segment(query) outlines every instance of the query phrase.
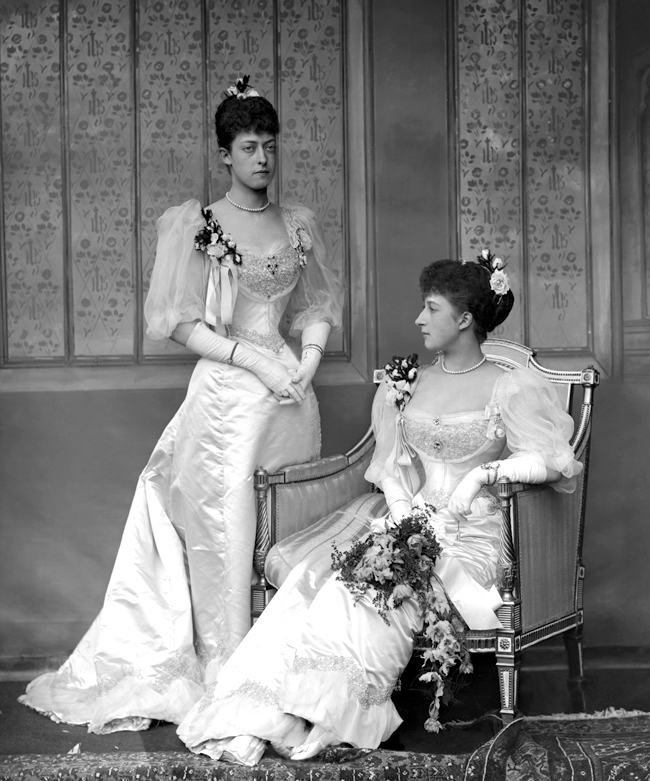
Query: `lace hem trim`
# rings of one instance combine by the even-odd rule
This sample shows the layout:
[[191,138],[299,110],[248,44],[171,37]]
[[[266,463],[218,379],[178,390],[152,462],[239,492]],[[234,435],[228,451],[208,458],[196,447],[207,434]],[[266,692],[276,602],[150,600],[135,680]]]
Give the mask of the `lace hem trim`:
[[228,335],[233,338],[240,338],[272,351],[279,355],[285,345],[284,339],[278,334],[263,334],[257,331],[238,326],[228,326]]
[[389,699],[397,684],[397,679],[385,687],[377,687],[367,683],[363,669],[353,658],[339,656],[313,658],[297,657],[294,661],[292,672],[297,673],[305,673],[314,670],[321,672],[336,672],[343,673],[347,679],[350,688],[360,705],[364,710],[384,704]]
[[281,712],[278,694],[268,687],[248,678],[237,690],[228,691],[218,696],[215,696],[217,685],[216,681],[209,685],[204,695],[200,701],[197,707],[198,712],[203,712],[216,701],[222,701],[230,698],[234,696],[241,696],[260,704]]

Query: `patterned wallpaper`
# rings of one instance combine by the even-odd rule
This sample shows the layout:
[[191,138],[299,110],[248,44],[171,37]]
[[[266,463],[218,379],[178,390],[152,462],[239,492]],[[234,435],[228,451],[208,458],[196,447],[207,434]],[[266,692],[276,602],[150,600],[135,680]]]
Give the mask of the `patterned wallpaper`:
[[589,302],[587,213],[585,0],[502,0],[498,2],[458,0],[457,78],[459,93],[459,221],[461,254],[470,260],[486,245],[507,262],[518,304],[512,315],[498,331],[498,335],[525,342],[536,348],[588,349],[591,331]]
[[5,331],[7,362],[98,360],[130,361],[183,352],[176,344],[147,340],[139,320],[155,253],[157,217],[169,206],[191,197],[210,202],[222,196],[229,185],[226,170],[219,162],[212,120],[225,88],[243,73],[250,73],[252,84],[278,107],[282,126],[280,169],[274,197],[305,202],[318,213],[339,267],[345,255],[344,140],[341,0],[96,0],[41,1],[4,8],[0,45],[4,245]]
[[[139,320],[155,253],[155,221],[166,207],[192,197],[209,202],[222,196],[228,177],[218,158],[211,119],[227,84],[243,72],[277,105],[282,120],[281,157],[274,197],[307,202],[319,215],[339,264],[345,263],[345,118],[343,110],[345,0],[56,0],[15,1],[0,30],[4,267],[6,357],[9,362],[123,360],[171,356],[184,350],[171,343],[146,340]],[[460,249],[470,259],[486,245],[505,259],[517,296],[516,309],[497,334],[544,348],[589,350],[591,335],[587,184],[586,0],[455,0]]]

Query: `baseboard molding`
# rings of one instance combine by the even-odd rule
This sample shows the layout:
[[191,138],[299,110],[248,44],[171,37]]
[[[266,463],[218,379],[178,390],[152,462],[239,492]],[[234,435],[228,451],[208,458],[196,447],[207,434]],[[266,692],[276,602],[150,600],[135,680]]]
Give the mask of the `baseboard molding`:
[[[650,647],[622,646],[605,646],[601,647],[584,648],[583,655],[584,666],[586,670],[593,669],[643,669],[650,668]],[[567,659],[564,644],[558,645],[543,645],[530,647],[523,652],[523,665],[525,669],[536,670],[554,670],[567,669]]]
[[65,662],[69,654],[63,653],[59,654],[37,655],[7,656],[0,656],[0,680],[29,680],[39,674],[56,670]]

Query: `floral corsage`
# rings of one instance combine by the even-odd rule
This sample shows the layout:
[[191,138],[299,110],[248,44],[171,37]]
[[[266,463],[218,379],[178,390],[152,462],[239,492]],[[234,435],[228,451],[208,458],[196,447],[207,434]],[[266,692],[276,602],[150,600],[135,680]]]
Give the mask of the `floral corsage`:
[[481,253],[477,258],[477,262],[483,266],[490,274],[490,288],[494,291],[495,295],[502,296],[508,293],[510,289],[509,279],[503,270],[507,264],[499,257],[494,256],[489,249],[483,249]]
[[384,378],[386,383],[389,387],[386,398],[387,404],[394,404],[401,412],[412,396],[411,389],[416,379],[419,363],[417,354],[412,354],[406,357],[402,357],[394,356],[393,360],[384,366],[385,373]]
[[221,264],[229,260],[236,265],[241,265],[242,261],[242,256],[237,251],[235,242],[231,235],[224,232],[220,225],[214,218],[210,209],[202,209],[202,214],[206,221],[206,227],[199,230],[194,239],[194,245],[195,249],[206,252],[208,256],[215,259]]
[[438,539],[444,539],[444,521],[436,518],[436,507],[427,503],[422,507],[414,507],[410,515],[395,522],[389,522],[384,531],[371,532],[356,542],[343,554],[333,545],[332,568],[353,596],[355,604],[369,592],[373,603],[382,619],[389,625],[388,611],[398,608],[405,599],[416,598],[423,613],[426,646],[420,649],[423,661],[420,679],[433,685],[432,701],[429,707],[429,716],[424,725],[427,731],[437,732],[441,727],[438,717],[441,701],[446,701],[450,696],[452,688],[449,678],[450,671],[459,663],[461,673],[471,672],[472,667],[464,640],[464,626],[460,620],[453,618],[448,600],[434,573],[434,567],[442,549]]

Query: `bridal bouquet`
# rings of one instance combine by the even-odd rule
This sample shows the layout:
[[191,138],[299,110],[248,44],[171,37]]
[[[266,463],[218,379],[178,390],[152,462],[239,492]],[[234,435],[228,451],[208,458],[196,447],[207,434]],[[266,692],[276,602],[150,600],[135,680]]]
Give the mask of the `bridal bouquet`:
[[333,545],[332,568],[354,597],[355,604],[366,594],[372,597],[373,604],[384,621],[389,625],[388,612],[399,607],[405,599],[416,598],[423,613],[425,646],[420,650],[423,660],[420,679],[433,685],[433,696],[425,726],[428,731],[438,732],[441,727],[438,717],[441,701],[445,701],[452,691],[448,673],[459,663],[461,673],[471,672],[472,668],[468,651],[464,643],[464,628],[462,622],[454,617],[443,589],[434,573],[435,563],[442,549],[436,535],[436,508],[426,503],[423,508],[415,507],[409,516],[388,524],[385,530],[370,533],[354,543],[349,551],[342,553]]

